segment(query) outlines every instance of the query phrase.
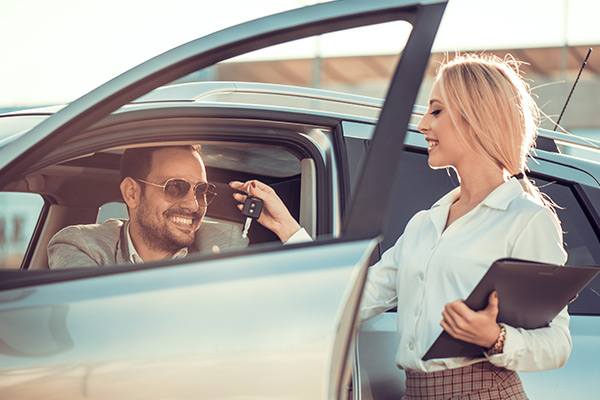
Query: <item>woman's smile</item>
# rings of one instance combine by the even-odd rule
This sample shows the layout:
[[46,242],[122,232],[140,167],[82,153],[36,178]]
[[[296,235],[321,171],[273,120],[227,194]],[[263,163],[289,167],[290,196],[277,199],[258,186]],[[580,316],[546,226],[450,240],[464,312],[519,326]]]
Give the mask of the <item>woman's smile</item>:
[[439,141],[435,139],[428,137],[426,137],[426,140],[428,144],[428,152],[430,152],[438,145]]

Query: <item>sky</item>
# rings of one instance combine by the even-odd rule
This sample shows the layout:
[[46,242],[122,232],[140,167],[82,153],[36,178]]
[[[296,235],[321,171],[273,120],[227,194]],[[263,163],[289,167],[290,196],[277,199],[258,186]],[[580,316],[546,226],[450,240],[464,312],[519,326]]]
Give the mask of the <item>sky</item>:
[[[179,45],[227,27],[266,15],[314,3],[319,0],[169,0],[0,0],[0,107],[16,107],[64,103],[73,100],[123,72],[150,58]],[[501,48],[522,48],[585,44],[600,44],[600,29],[597,29],[600,1],[596,0],[450,0],[433,51],[478,50],[489,50]],[[379,39],[374,31],[373,39],[363,42],[378,45],[377,51],[386,52],[386,43]],[[339,55],[356,49],[356,42],[347,48],[335,45]]]

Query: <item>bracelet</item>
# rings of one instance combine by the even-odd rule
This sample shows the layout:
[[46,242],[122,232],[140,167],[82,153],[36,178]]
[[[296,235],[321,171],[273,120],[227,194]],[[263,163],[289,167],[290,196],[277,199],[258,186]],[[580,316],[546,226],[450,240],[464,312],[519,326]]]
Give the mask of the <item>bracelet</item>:
[[501,329],[499,335],[496,341],[488,350],[488,355],[493,355],[498,354],[503,352],[504,345],[506,337],[506,330],[505,326],[501,325],[500,326]]

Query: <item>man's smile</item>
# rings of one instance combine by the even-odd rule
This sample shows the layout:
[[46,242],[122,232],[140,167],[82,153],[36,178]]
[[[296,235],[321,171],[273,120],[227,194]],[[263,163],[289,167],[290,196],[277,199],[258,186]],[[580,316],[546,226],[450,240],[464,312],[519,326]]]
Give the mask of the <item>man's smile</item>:
[[174,216],[170,216],[169,219],[170,220],[176,224],[180,225],[184,225],[191,226],[194,221],[194,219],[192,218],[180,217]]
[[174,225],[179,229],[187,233],[195,232],[199,227],[202,216],[198,213],[172,212],[165,214],[166,219]]

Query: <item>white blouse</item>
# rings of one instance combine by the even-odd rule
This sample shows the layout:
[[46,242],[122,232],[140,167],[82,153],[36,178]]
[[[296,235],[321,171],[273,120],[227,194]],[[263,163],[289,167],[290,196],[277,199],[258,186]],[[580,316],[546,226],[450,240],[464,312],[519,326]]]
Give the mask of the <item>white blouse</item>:
[[[550,210],[537,203],[522,187],[518,180],[513,178],[496,188],[482,203],[444,229],[451,204],[459,196],[460,188],[456,188],[433,205],[431,209],[417,213],[408,223],[403,234],[391,249],[385,252],[379,262],[370,268],[361,309],[361,319],[366,320],[397,305],[398,343],[396,362],[403,369],[431,371],[460,367],[479,362],[483,358],[451,358],[422,361],[421,358],[441,332],[442,311],[447,303],[467,297],[494,261],[501,258],[509,257],[563,265],[568,257],[564,250],[561,228]],[[508,326],[503,353],[487,357],[492,364],[513,370],[530,371],[558,368],[566,362],[571,349],[568,314],[566,307],[547,328],[528,330]]]

